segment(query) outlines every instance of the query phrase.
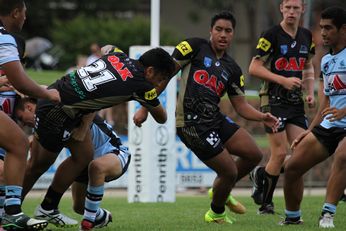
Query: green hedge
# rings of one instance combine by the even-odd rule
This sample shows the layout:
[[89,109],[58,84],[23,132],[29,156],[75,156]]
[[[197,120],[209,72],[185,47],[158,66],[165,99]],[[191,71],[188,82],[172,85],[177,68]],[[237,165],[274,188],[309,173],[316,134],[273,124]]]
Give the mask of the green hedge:
[[[70,21],[55,21],[52,31],[52,35],[53,43],[59,47],[64,53],[60,61],[59,67],[65,69],[75,64],[76,57],[81,54],[88,55],[89,53],[89,47],[91,43],[96,42],[102,45],[109,44],[115,45],[127,53],[130,46],[133,45],[150,45],[150,19],[143,17],[136,17],[130,20],[125,19],[97,18],[92,18],[82,15],[80,15]],[[182,37],[177,36],[177,33],[170,31],[165,28],[161,28],[161,44],[168,45],[176,45]]]

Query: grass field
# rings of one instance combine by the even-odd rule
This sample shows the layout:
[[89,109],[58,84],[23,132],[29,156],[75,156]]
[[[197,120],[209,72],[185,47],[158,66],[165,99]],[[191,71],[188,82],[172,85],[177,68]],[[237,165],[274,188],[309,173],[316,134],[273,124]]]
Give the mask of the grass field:
[[[282,227],[277,224],[281,219],[281,214],[261,216],[256,214],[257,205],[256,207],[250,197],[237,197],[247,208],[247,213],[243,215],[234,215],[237,220],[235,224],[229,225],[208,224],[203,221],[203,217],[209,206],[210,200],[205,196],[198,195],[194,196],[178,196],[175,203],[127,203],[126,197],[111,197],[106,195],[102,203],[103,207],[111,211],[113,215],[113,222],[108,227],[100,230],[126,230],[134,230],[138,231],[153,230],[173,230],[177,231],[184,230],[188,231],[201,230],[228,230],[245,231],[298,230],[308,231],[309,230],[318,230],[317,222],[323,202],[323,196],[310,196],[304,198],[302,206],[304,225],[294,226],[286,226]],[[334,224],[337,226],[334,230],[346,230],[345,213],[346,215],[346,204],[342,202],[339,204]],[[73,214],[71,206],[71,199],[67,197],[62,200],[60,206],[60,210],[76,219],[80,220],[81,216]],[[34,209],[40,202],[42,198],[27,198],[24,204],[24,211],[29,214],[33,214]],[[283,197],[276,197],[274,200],[277,212],[283,213]],[[50,225],[47,229],[54,230],[77,230],[76,228],[60,229]]]
[[36,71],[28,69],[27,72],[28,76],[40,84],[45,85],[49,85],[53,83],[56,79],[61,78],[64,74],[64,72],[62,71]]

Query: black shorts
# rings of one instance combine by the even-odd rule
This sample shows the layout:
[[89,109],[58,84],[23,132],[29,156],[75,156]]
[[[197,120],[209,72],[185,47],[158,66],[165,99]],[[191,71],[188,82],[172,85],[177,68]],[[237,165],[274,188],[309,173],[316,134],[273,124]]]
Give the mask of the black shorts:
[[[278,129],[278,132],[285,130],[287,124],[292,124],[302,128],[305,130],[308,128],[308,121],[306,116],[305,115],[304,109],[302,106],[298,105],[297,106],[293,105],[278,105],[274,106],[266,106],[261,108],[261,111],[265,113],[266,112],[270,112],[270,113],[278,118],[280,122]],[[265,131],[268,133],[273,133],[272,129],[269,127],[265,126]]]
[[210,126],[200,125],[191,126],[187,127],[181,127],[177,128],[177,134],[180,138],[183,143],[190,149],[191,149],[200,160],[204,161],[216,156],[217,155],[222,152],[224,148],[223,144],[239,129],[239,126],[228,117],[223,117],[223,119]]
[[77,116],[76,118],[72,119],[66,114],[62,108],[62,104],[54,104],[49,101],[45,100],[39,100],[37,104],[36,112],[35,131],[35,136],[43,147],[49,151],[56,153],[59,153],[65,145],[66,141],[68,141],[71,135],[71,131],[80,124],[81,116]]
[[334,153],[340,141],[345,137],[346,137],[346,130],[343,128],[333,127],[328,129],[318,125],[319,126],[315,126],[312,130],[312,132],[317,139],[328,151],[329,155],[335,154]]

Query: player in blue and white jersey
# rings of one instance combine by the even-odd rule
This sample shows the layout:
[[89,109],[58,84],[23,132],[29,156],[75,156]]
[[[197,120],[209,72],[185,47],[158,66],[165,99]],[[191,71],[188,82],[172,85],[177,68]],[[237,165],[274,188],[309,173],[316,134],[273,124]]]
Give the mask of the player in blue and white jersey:
[[[7,114],[0,110],[0,146],[7,152],[4,165],[4,179],[6,186],[5,207],[5,214],[2,220],[2,225],[4,229],[27,230],[41,230],[47,226],[47,222],[33,219],[22,213],[21,206],[21,200],[22,186],[27,155],[29,145],[25,134]],[[56,90],[48,90],[38,85],[27,76],[20,61],[19,48],[15,38],[11,33],[15,33],[21,30],[26,18],[26,6],[23,0],[0,0],[0,64],[1,70],[6,76],[8,80],[19,92],[39,98],[43,98],[57,102],[61,101],[59,94]]]
[[331,7],[324,10],[321,14],[320,26],[323,43],[331,49],[329,54],[327,54],[322,58],[321,65],[321,70],[322,74],[320,84],[320,91],[324,92],[318,112],[311,124],[309,129],[296,138],[292,145],[294,150],[292,156],[288,161],[285,167],[285,172],[284,189],[286,205],[286,218],[283,224],[301,224],[301,215],[300,206],[303,195],[303,175],[314,166],[328,158],[329,156],[334,155],[333,166],[328,180],[326,196],[319,221],[319,227],[324,228],[334,228],[333,218],[336,212],[336,206],[346,186],[345,176],[346,172],[346,84],[346,11],[338,7]]

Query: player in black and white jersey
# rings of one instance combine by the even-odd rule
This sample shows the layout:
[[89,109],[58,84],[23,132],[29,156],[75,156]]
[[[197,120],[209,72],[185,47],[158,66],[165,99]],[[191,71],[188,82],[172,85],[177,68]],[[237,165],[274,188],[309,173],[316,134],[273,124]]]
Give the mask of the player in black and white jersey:
[[[172,76],[175,68],[174,61],[168,53],[160,48],[155,48],[146,52],[137,60],[130,59],[126,54],[114,47],[110,52],[91,64],[68,74],[55,82],[49,88],[58,90],[61,96],[61,103],[57,104],[52,103],[46,100],[39,100],[36,109],[35,136],[32,145],[32,152],[38,153],[39,156],[50,155],[55,155],[60,152],[63,147],[69,147],[72,157],[63,162],[59,167],[61,170],[56,173],[55,177],[64,180],[55,187],[50,187],[47,193],[46,198],[56,199],[61,197],[74,180],[89,163],[92,159],[93,155],[93,150],[89,126],[82,118],[83,116],[120,103],[132,100],[136,100],[147,108],[157,122],[162,123],[166,122],[167,118],[166,112],[158,100],[158,93],[155,87],[159,87],[162,81]],[[76,139],[75,135],[71,136],[72,131],[77,128],[84,137]],[[28,182],[25,178],[24,183],[24,189]]]
[[[212,198],[211,207],[205,215],[205,222],[228,223],[233,223],[232,219],[225,215],[225,205],[231,208],[233,200],[230,195],[231,190],[236,182],[251,171],[262,158],[261,152],[249,134],[229,118],[221,113],[218,106],[221,97],[227,92],[231,102],[238,114],[247,119],[252,120],[263,121],[275,130],[277,119],[269,113],[262,113],[256,110],[246,102],[244,94],[244,77],[240,68],[232,58],[226,52],[230,45],[234,32],[236,22],[234,16],[228,12],[222,12],[212,17],[210,31],[210,40],[195,38],[188,39],[177,45],[172,55],[177,63],[177,70],[182,69],[182,74],[180,84],[180,89],[177,103],[176,118],[177,133],[186,146],[192,150],[196,156],[217,173],[217,176],[210,194]],[[137,114],[134,122],[139,125],[143,119]],[[230,153],[239,157],[235,162]]]
[[[209,167],[218,173],[213,186],[211,208],[205,215],[205,222],[215,222],[222,220],[227,222],[227,217],[224,217],[225,204],[231,203],[230,192],[235,183],[250,172],[257,163],[261,160],[262,154],[249,134],[229,118],[221,113],[218,106],[221,97],[227,92],[231,102],[238,114],[247,119],[252,120],[263,121],[270,127],[275,127],[276,118],[269,113],[265,114],[256,110],[246,102],[244,94],[244,77],[240,68],[237,64],[226,52],[233,36],[236,22],[232,14],[225,12],[213,16],[210,33],[211,37],[210,41],[197,38],[188,39],[177,45],[173,55],[179,67],[182,71],[176,116],[177,133],[183,142]],[[237,161],[233,160],[230,153],[239,157]]]
[[[5,214],[2,219],[2,225],[4,229],[33,230],[40,230],[47,226],[47,222],[30,218],[21,212],[21,193],[28,148],[28,142],[26,136],[10,117],[1,110],[0,113],[0,145],[6,152],[4,167],[6,188],[5,207]],[[48,90],[41,87],[27,77],[20,61],[20,47],[15,39],[10,33],[20,32],[26,18],[26,7],[23,0],[0,0],[0,62],[1,70],[13,87],[21,93],[58,102],[60,101],[59,93],[55,90]]]
[[306,87],[307,93],[305,100],[311,108],[314,104],[314,74],[311,59],[315,52],[311,32],[305,28],[299,27],[300,18],[304,12],[304,0],[283,0],[280,5],[280,10],[283,16],[283,20],[279,24],[272,27],[261,35],[256,48],[256,56],[253,58],[249,68],[249,73],[253,76],[264,80],[260,93],[261,109],[264,112],[270,112],[280,120],[280,125],[277,133],[273,133],[270,128],[266,127],[265,128],[270,144],[270,159],[265,167],[257,167],[251,172],[250,177],[254,183],[254,190],[252,196],[255,202],[261,206],[258,212],[260,214],[274,214],[273,195],[283,164],[288,152],[286,143],[291,144],[294,139],[307,128],[308,125],[304,110],[304,103],[302,90],[303,85]]

